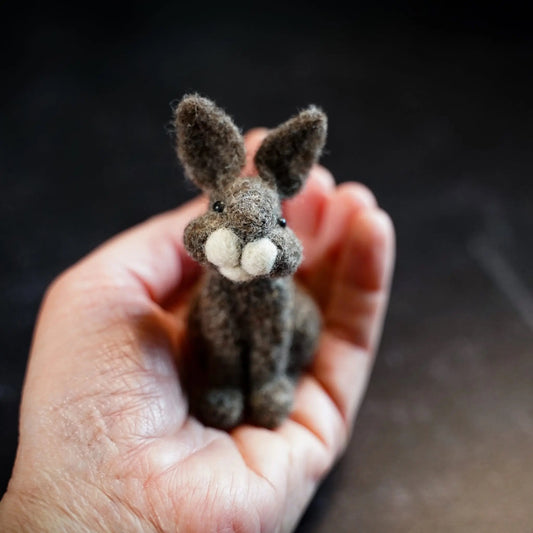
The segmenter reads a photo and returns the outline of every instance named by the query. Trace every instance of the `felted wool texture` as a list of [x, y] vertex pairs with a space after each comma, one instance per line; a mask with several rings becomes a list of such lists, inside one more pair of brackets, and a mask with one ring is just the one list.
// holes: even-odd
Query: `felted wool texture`
[[205, 251], [206, 259], [217, 267], [238, 267], [241, 247], [240, 240], [234, 232], [227, 228], [223, 227], [210, 234], [205, 244]]
[[292, 277], [302, 260], [302, 245], [282, 220], [281, 198], [295, 194], [303, 184], [311, 166], [319, 155], [325, 140], [326, 117], [313, 106], [275, 129], [267, 136], [256, 157], [260, 176], [244, 178], [238, 176], [244, 162], [244, 145], [239, 132], [227, 115], [207, 99], [194, 95], [184, 97], [176, 112], [177, 152], [189, 177], [210, 196], [211, 209], [188, 224], [184, 234], [184, 244], [190, 255], [206, 267], [200, 288], [192, 305], [189, 317], [189, 333], [202, 357], [204, 374], [202, 389], [191, 393], [191, 409], [204, 423], [227, 430], [244, 421], [270, 428], [278, 426], [291, 411], [294, 391], [294, 381], [316, 349], [321, 323], [319, 310], [310, 296], [295, 286]]
[[[204, 401], [196, 414], [211, 425], [225, 429], [232, 428], [235, 420], [243, 420], [267, 427], [275, 427], [288, 415], [292, 406], [293, 385], [289, 388], [287, 383], [280, 387], [280, 379], [291, 383], [314, 353], [320, 330], [320, 315], [313, 301], [296, 287], [290, 278], [264, 278], [246, 284], [237, 284], [220, 276], [212, 269], [206, 272], [196, 306], [197, 315], [191, 318], [190, 324], [194, 324], [207, 347], [208, 359], [207, 368], [210, 391], [216, 391], [219, 399], [223, 396], [228, 413], [223, 417], [218, 404], [212, 405]], [[244, 404], [235, 390], [241, 391], [245, 397]], [[270, 389], [267, 400], [263, 391]], [[229, 391], [225, 397], [223, 390]]]
[[178, 155], [189, 178], [200, 188], [209, 189], [233, 180], [245, 163], [245, 149], [241, 134], [229, 117], [209, 100], [194, 94], [184, 97], [176, 109], [175, 116]]
[[243, 249], [241, 261], [242, 268], [251, 275], [267, 275], [271, 271], [277, 256], [277, 249], [274, 243], [269, 238], [262, 238], [255, 241], [248, 243]]
[[275, 183], [281, 197], [286, 198], [294, 195], [301, 187], [314, 163], [319, 157], [325, 142], [327, 129], [327, 116], [315, 106], [311, 106], [269, 133], [256, 153], [254, 160], [260, 176], [269, 183]]
[[[185, 229], [184, 240], [186, 249], [194, 259], [203, 264], [208, 264], [205, 252], [205, 245], [208, 238], [216, 231], [222, 228], [229, 229], [240, 238], [233, 244], [242, 248], [245, 244], [267, 236], [276, 246], [278, 250], [275, 262], [270, 275], [277, 276], [286, 276], [294, 273], [301, 262], [302, 256], [302, 249], [301, 244], [289, 227], [281, 227], [279, 221], [281, 217], [281, 208], [279, 196], [259, 178], [238, 178], [224, 191], [220, 190], [210, 198], [211, 210], [191, 222]], [[225, 209], [221, 212], [214, 212], [213, 205], [217, 202], [222, 202]]]
[[279, 198], [275, 190], [258, 178], [241, 178], [233, 181], [223, 192], [219, 192], [214, 198], [219, 198], [224, 194], [224, 210], [222, 214], [225, 218], [227, 226], [232, 228], [243, 240], [250, 241], [263, 237], [271, 232], [278, 224], [278, 220], [281, 216], [281, 207]]

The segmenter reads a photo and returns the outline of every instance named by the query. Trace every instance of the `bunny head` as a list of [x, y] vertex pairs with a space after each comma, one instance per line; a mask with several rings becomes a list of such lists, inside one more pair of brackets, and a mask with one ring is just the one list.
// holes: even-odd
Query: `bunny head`
[[210, 100], [196, 95], [188, 95], [183, 98], [176, 109], [175, 118], [178, 156], [188, 177], [209, 196], [210, 210], [191, 222], [185, 230], [184, 243], [189, 254], [199, 262], [216, 268], [221, 275], [234, 282], [246, 282], [256, 278], [286, 276], [295, 272], [302, 258], [301, 245], [282, 217], [281, 200], [293, 196], [301, 189], [312, 166], [318, 158], [325, 142], [327, 123], [326, 115], [315, 107], [310, 107], [270, 132], [256, 153], [254, 161], [259, 176], [241, 178], [240, 174], [245, 162], [245, 150], [242, 136], [230, 118]]

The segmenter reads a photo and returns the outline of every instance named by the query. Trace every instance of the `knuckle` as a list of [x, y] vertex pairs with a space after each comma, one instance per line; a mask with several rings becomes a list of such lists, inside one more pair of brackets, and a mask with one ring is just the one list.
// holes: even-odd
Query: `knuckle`
[[377, 200], [373, 192], [365, 185], [359, 182], [349, 182], [341, 184], [338, 188], [338, 193], [347, 197], [359, 204], [367, 208], [374, 208], [378, 206]]

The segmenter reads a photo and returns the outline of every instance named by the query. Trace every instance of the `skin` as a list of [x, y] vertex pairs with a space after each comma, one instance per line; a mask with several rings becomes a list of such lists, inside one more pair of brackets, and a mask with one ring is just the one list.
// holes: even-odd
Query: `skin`
[[[316, 359], [298, 384], [293, 415], [274, 431], [243, 425], [228, 433], [205, 427], [189, 415], [177, 369], [184, 354], [185, 316], [193, 285], [200, 271], [184, 250], [182, 240], [185, 225], [206, 208], [202, 197], [118, 235], [62, 274], [47, 291], [36, 326], [21, 404], [19, 449], [9, 487], [0, 504], [0, 530], [7, 532], [34, 531], [290, 531], [295, 527], [316, 488], [345, 447], [369, 377], [385, 313], [394, 258], [394, 231], [389, 217], [378, 207], [370, 190], [353, 182], [336, 187], [329, 171], [316, 164], [302, 193], [285, 204], [285, 217], [304, 245], [305, 258], [298, 275], [321, 306], [325, 325]], [[266, 132], [255, 129], [246, 136], [247, 163], [242, 175], [252, 174], [253, 154]]]

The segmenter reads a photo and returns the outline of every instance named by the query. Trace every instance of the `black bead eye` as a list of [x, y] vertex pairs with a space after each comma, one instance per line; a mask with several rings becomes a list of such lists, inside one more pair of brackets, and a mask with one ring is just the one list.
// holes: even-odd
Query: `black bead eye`
[[215, 203], [214, 201], [212, 208], [215, 212], [222, 213], [224, 210], [224, 203], [221, 201], [216, 201]]
[[278, 218], [277, 222], [280, 227], [285, 228], [287, 224], [286, 219], [284, 218]]

